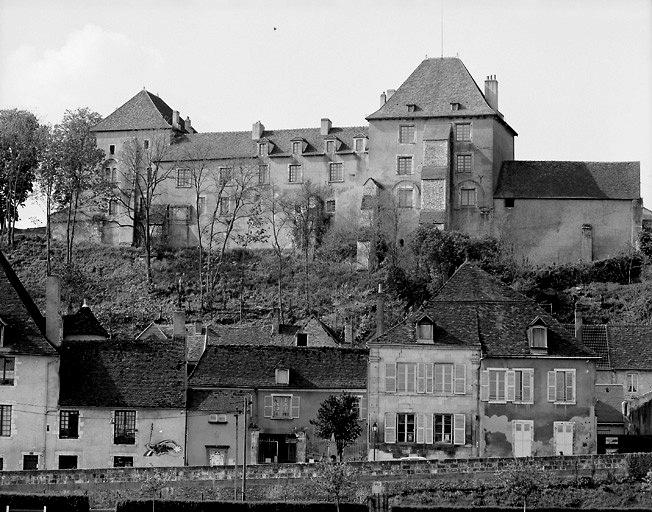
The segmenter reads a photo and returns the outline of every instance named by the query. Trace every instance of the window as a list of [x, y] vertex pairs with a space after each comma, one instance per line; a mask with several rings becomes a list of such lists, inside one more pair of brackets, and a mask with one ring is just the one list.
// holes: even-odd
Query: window
[[187, 188], [191, 187], [191, 170], [187, 168], [177, 169], [177, 188]]
[[463, 207], [471, 207], [476, 205], [476, 188], [462, 188], [460, 195], [460, 205]]
[[399, 413], [397, 419], [397, 441], [405, 443], [411, 443], [415, 442], [415, 415], [413, 414]]
[[413, 188], [400, 188], [397, 190], [398, 206], [400, 208], [413, 208]]
[[206, 210], [205, 211], [206, 205], [206, 197], [204, 196], [200, 196], [198, 197], [197, 210], [197, 214], [200, 216], [204, 214]]
[[499, 369], [497, 370], [489, 370], [489, 401], [500, 402], [506, 402], [506, 397], [505, 391], [506, 385], [506, 369]]
[[260, 164], [258, 170], [258, 181], [259, 185], [262, 185], [269, 184], [270, 179], [269, 170], [269, 165], [264, 164]]
[[0, 383], [0, 385], [4, 385], [13, 386], [15, 379], [15, 357], [0, 357], [0, 369], [2, 372]]
[[415, 129], [414, 125], [399, 125], [399, 143], [415, 143]]
[[11, 437], [11, 425], [12, 405], [0, 405], [0, 436], [5, 437]]
[[133, 467], [133, 457], [131, 456], [114, 456], [113, 459], [113, 467]]
[[291, 164], [288, 168], [288, 182], [293, 183], [301, 183], [302, 181], [301, 165]]
[[291, 418], [291, 405], [292, 395], [272, 395], [272, 418]]
[[149, 149], [150, 145], [150, 141], [147, 139], [146, 138], [143, 142], [143, 147], [145, 150]]
[[547, 348], [547, 328], [544, 326], [537, 325], [539, 326], [534, 326], [529, 329], [530, 337], [530, 348]]
[[461, 123], [456, 125], [456, 141], [462, 142], [471, 140], [471, 123]]
[[456, 157], [456, 162], [457, 172], [472, 172], [472, 154], [457, 154]]
[[109, 199], [107, 207], [108, 215], [116, 215], [117, 213], [117, 200], [115, 199]]
[[228, 197], [220, 197], [220, 202], [219, 215], [224, 216], [228, 215], [230, 210], [230, 201]]
[[548, 373], [547, 377], [548, 397], [548, 401], [561, 404], [574, 404], [576, 400], [576, 373], [575, 369], [557, 369]]
[[433, 341], [433, 323], [428, 318], [420, 320], [417, 324], [417, 339], [422, 340]]
[[453, 393], [453, 364], [447, 363], [434, 363], [434, 393]]
[[292, 142], [292, 153], [295, 154], [301, 154], [302, 152], [302, 142], [300, 141], [296, 141]]
[[130, 410], [116, 410], [114, 418], [114, 444], [135, 444], [136, 420], [136, 411]]
[[354, 141], [354, 151], [357, 152], [364, 152], [365, 150], [365, 139], [363, 138], [355, 138]]
[[220, 167], [219, 170], [219, 181], [220, 185], [225, 185], [229, 183], [231, 181], [232, 177], [232, 168], [230, 167]]
[[110, 155], [114, 155], [115, 153], [115, 145], [111, 144], [110, 146], [109, 144], [109, 153]]
[[74, 439], [78, 438], [79, 415], [79, 411], [72, 411], [64, 410], [60, 411], [59, 430], [59, 439]]
[[434, 414], [434, 443], [447, 443], [451, 444], [453, 441], [453, 414]]
[[289, 369], [276, 369], [275, 372], [275, 378], [276, 384], [288, 385], [289, 383]]
[[457, 102], [451, 102], [451, 111], [456, 111], [460, 110], [461, 104]]
[[330, 163], [329, 168], [329, 182], [344, 182], [343, 169], [343, 163]]
[[416, 373], [416, 363], [397, 363], [396, 368], [397, 380], [396, 391], [400, 392], [415, 393]]
[[638, 374], [634, 373], [631, 373], [627, 374], [627, 392], [632, 393], [636, 393], [638, 390]]
[[408, 110], [406, 111], [411, 113], [416, 111], [416, 105], [414, 104], [408, 104], [406, 105], [407, 109]]
[[388, 363], [390, 364], [385, 364], [385, 392], [396, 392], [396, 365], [392, 363]]
[[327, 200], [325, 203], [325, 212], [329, 214], [334, 214], [335, 212], [336, 205], [336, 201], [334, 200]]
[[412, 174], [412, 156], [399, 156], [397, 159], [397, 173], [400, 175], [408, 175]]
[[517, 403], [533, 403], [533, 391], [534, 369], [518, 369], [513, 371], [513, 386], [514, 392], [513, 396], [511, 395], [512, 383], [511, 371], [508, 371], [506, 380], [507, 388], [507, 399]]
[[335, 152], [335, 141], [331, 140], [327, 140], [326, 143], [326, 152], [327, 154], [331, 154]]
[[258, 155], [261, 156], [267, 156], [268, 152], [268, 144], [266, 143], [259, 143], [258, 146]]
[[58, 462], [58, 469], [63, 470], [77, 469], [78, 459], [77, 455], [59, 455]]
[[39, 456], [34, 454], [27, 454], [23, 456], [23, 470], [38, 470], [38, 462]]
[[513, 198], [505, 198], [504, 200], [504, 204], [505, 208], [513, 208], [515, 205], [515, 199]]

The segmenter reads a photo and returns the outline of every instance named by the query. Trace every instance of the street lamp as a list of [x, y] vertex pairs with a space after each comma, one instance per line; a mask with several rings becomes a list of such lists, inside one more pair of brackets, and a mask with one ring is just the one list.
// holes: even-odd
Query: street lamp
[[376, 459], [376, 451], [377, 437], [377, 433], [378, 427], [376, 422], [374, 422], [372, 426], [373, 438], [374, 438], [373, 443], [373, 460], [375, 463]]

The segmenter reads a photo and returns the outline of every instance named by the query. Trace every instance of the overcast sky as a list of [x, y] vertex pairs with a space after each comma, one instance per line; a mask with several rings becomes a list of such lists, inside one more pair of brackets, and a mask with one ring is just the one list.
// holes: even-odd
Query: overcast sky
[[[199, 131], [248, 130], [257, 119], [269, 128], [317, 127], [321, 117], [329, 117], [337, 125], [360, 125], [378, 106], [381, 91], [398, 87], [424, 57], [441, 56], [441, 13], [444, 21], [443, 56], [459, 56], [482, 88], [485, 75], [496, 74], [499, 82], [499, 108], [516, 132], [516, 159], [641, 161], [642, 193], [646, 206], [652, 205], [652, 1], [648, 0], [529, 0], [421, 1], [399, 0], [338, 1], [308, 0], [268, 1], [118, 0], [104, 1], [0, 0], [0, 108], [27, 108], [45, 122], [58, 123], [66, 109], [86, 106], [106, 116], [144, 87], [162, 97], [171, 106], [190, 118]], [[34, 206], [23, 213], [24, 225], [41, 214]]]

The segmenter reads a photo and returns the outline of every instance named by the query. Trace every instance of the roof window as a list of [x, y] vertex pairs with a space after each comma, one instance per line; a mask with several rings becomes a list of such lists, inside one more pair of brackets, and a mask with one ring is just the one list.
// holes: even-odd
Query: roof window
[[451, 107], [452, 112], [453, 111], [457, 111], [462, 109], [462, 107], [460, 103], [458, 102], [452, 102], [450, 103]]
[[416, 105], [414, 104], [406, 104], [407, 112], [415, 112], [417, 109]]
[[417, 322], [416, 327], [416, 333], [417, 341], [419, 342], [434, 341], [434, 323], [429, 317], [425, 316]]
[[296, 335], [296, 346], [301, 347], [306, 347], [308, 344], [308, 334], [306, 333], [298, 332]]
[[275, 380], [276, 384], [283, 385], [288, 385], [289, 383], [289, 369], [276, 369], [275, 372]]

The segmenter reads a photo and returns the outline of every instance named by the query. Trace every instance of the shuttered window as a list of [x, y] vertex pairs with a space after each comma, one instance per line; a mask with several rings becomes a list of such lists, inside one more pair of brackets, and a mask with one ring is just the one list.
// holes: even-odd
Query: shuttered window
[[522, 369], [490, 369], [482, 371], [480, 377], [480, 397], [481, 401], [499, 402], [497, 403], [510, 402], [528, 404], [533, 403], [534, 389], [534, 370], [530, 368]]
[[575, 369], [557, 369], [548, 372], [547, 381], [547, 393], [548, 401], [561, 404], [574, 404], [576, 401], [576, 373]]
[[467, 443], [465, 439], [466, 435], [465, 430], [465, 414], [455, 414], [454, 417], [454, 441], [453, 441], [455, 445], [463, 445]]
[[416, 388], [416, 371], [417, 363], [396, 363], [397, 373], [397, 383], [396, 388], [397, 392], [401, 392], [414, 393]]
[[396, 413], [385, 412], [384, 439], [385, 443], [396, 443]]
[[453, 364], [443, 363], [434, 363], [434, 393], [453, 393]]
[[397, 416], [397, 442], [408, 443], [415, 443], [415, 414], [409, 413], [398, 413]]

